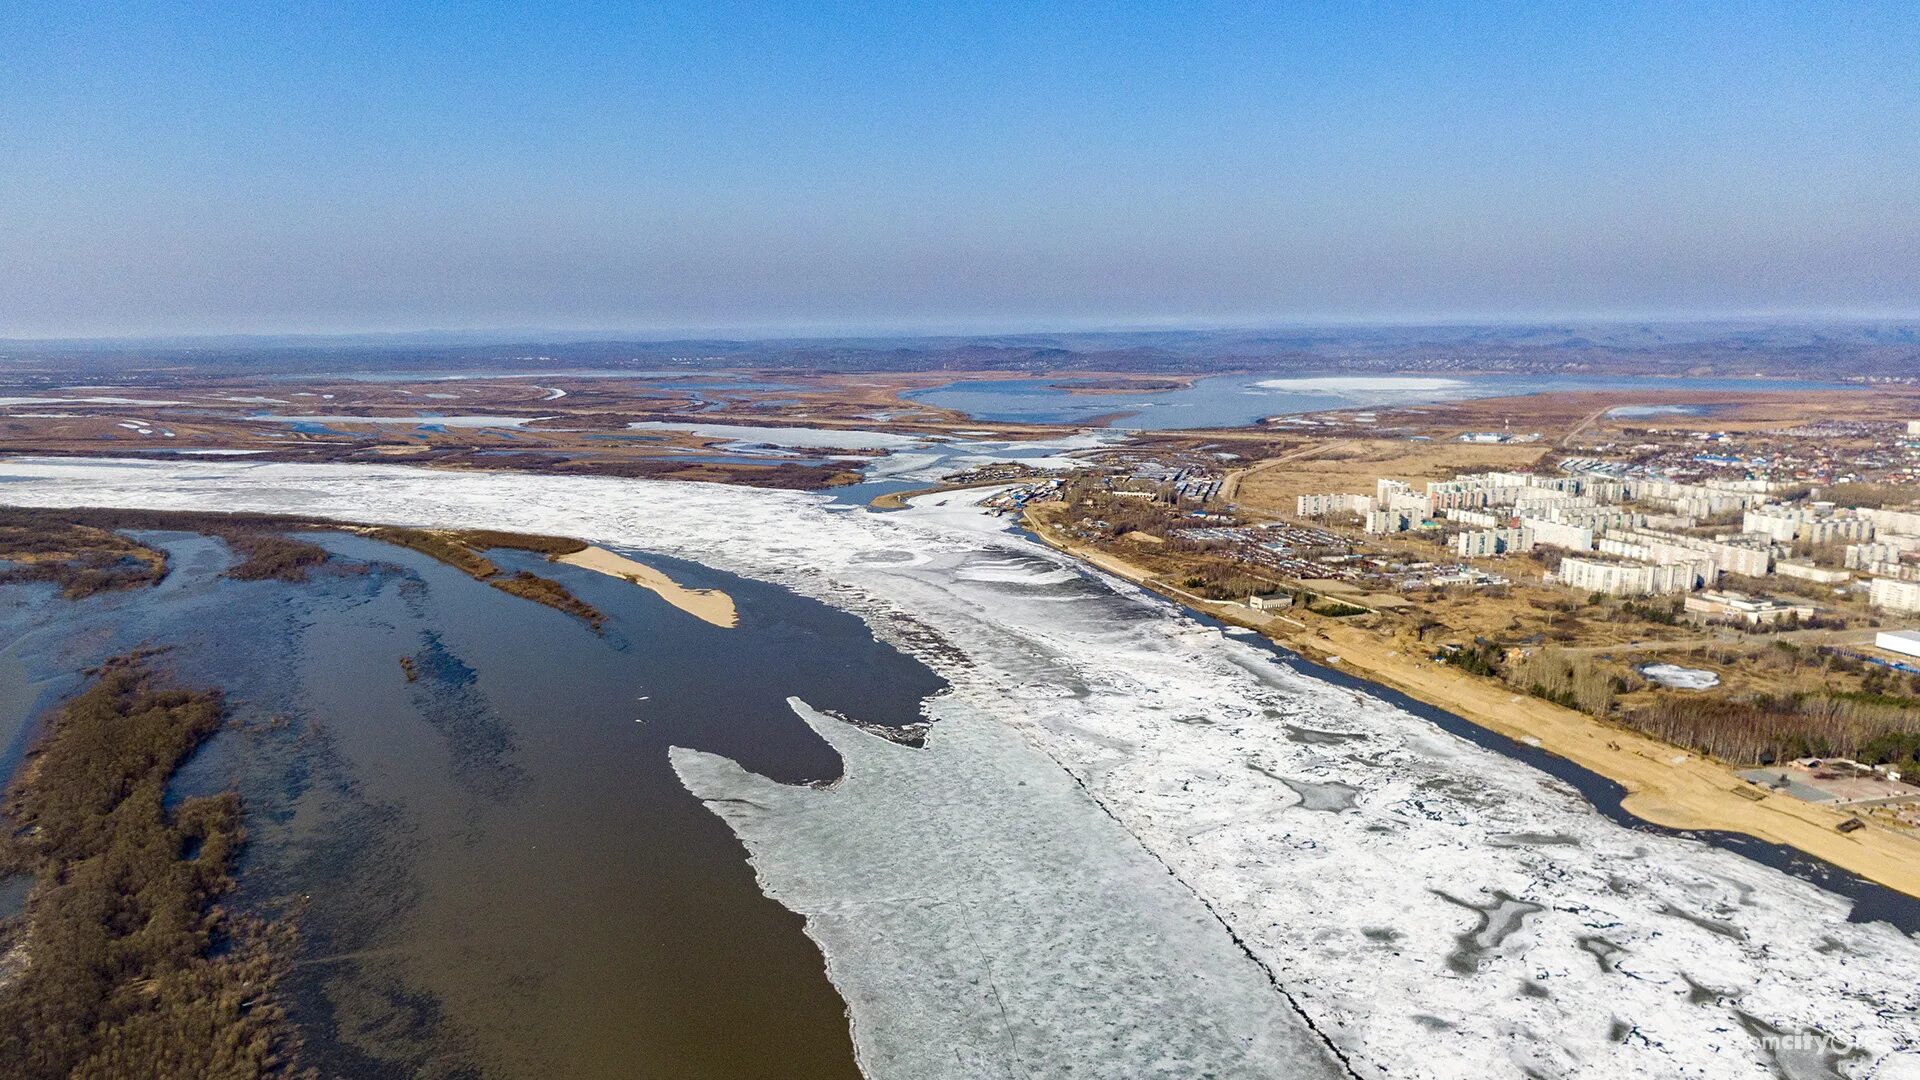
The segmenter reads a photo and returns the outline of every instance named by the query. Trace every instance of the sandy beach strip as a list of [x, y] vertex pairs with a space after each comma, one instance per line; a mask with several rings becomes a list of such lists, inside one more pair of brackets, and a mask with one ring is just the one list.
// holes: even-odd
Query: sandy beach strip
[[1911, 896], [1920, 896], [1920, 840], [1873, 822], [1853, 833], [1839, 833], [1838, 826], [1853, 815], [1849, 810], [1805, 802], [1782, 794], [1760, 794], [1727, 765], [1503, 686], [1386, 648], [1360, 628], [1342, 627], [1310, 642], [1299, 630], [1272, 636], [1304, 654], [1338, 654], [1347, 670], [1459, 715], [1478, 725], [1535, 745], [1622, 784], [1629, 791], [1621, 807], [1644, 820], [1671, 828], [1729, 830], [1790, 846]]
[[1623, 785], [1629, 791], [1621, 806], [1641, 819], [1670, 828], [1731, 831], [1792, 847], [1907, 895], [1920, 897], [1920, 840], [1876, 823], [1848, 834], [1837, 829], [1852, 813], [1778, 794], [1760, 794], [1727, 765], [1486, 680], [1391, 649], [1360, 627], [1338, 626], [1310, 629], [1294, 620], [1262, 615], [1237, 605], [1214, 603], [1167, 588], [1136, 564], [1063, 540], [1043, 526], [1033, 533], [1058, 549], [1209, 616], [1253, 629], [1310, 658], [1338, 657], [1341, 669], [1455, 714], [1479, 726], [1542, 748]]
[[597, 546], [590, 546], [580, 551], [559, 557], [557, 561], [627, 580], [655, 593], [675, 607], [715, 626], [732, 629], [738, 625], [738, 615], [734, 601], [726, 592], [713, 589], [695, 589], [684, 586], [652, 567]]

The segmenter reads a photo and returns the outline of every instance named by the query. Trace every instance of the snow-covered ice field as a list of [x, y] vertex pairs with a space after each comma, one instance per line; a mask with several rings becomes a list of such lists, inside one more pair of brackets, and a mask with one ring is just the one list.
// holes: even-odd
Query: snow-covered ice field
[[351, 520], [538, 530], [675, 555], [782, 584], [863, 615], [880, 635], [918, 654], [953, 684], [927, 707], [935, 724], [925, 749], [894, 745], [794, 705], [844, 756], [848, 773], [832, 788], [781, 788], [710, 755], [676, 752], [681, 778], [742, 836], [768, 893], [804, 915], [850, 1008], [861, 1063], [874, 1077], [1259, 1077], [1920, 1077], [1920, 944], [1884, 924], [1850, 924], [1845, 900], [1721, 848], [1612, 824], [1564, 784], [1371, 697], [1305, 676], [1121, 583], [1091, 575], [973, 509], [981, 491], [926, 497], [904, 513], [826, 512], [821, 496], [701, 485], [336, 465], [41, 460], [0, 461], [0, 502], [295, 512]]

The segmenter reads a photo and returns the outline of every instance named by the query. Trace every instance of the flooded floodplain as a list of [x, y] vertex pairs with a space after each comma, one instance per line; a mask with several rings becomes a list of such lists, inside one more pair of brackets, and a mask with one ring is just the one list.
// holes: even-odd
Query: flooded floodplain
[[1352, 408], [1412, 406], [1429, 403], [1559, 392], [1646, 390], [1749, 392], [1804, 392], [1855, 388], [1842, 383], [1781, 379], [1681, 378], [1641, 379], [1573, 375], [1331, 375], [1316, 376], [1226, 375], [1202, 377], [1179, 389], [1077, 393], [1071, 383], [1034, 379], [964, 380], [903, 395], [918, 402], [960, 411], [977, 420], [992, 422], [1085, 423], [1106, 416], [1114, 428], [1133, 430], [1239, 427], [1258, 423], [1264, 418]]
[[671, 560], [649, 559], [687, 587], [724, 589], [740, 607], [738, 627], [713, 626], [620, 579], [514, 552], [492, 553], [500, 564], [557, 578], [609, 617], [604, 631], [485, 586], [414, 552], [339, 533], [320, 537], [349, 573], [319, 572], [305, 585], [221, 579], [232, 557], [217, 539], [161, 532], [175, 570], [156, 588], [67, 602], [42, 585], [0, 589], [0, 733], [9, 774], [32, 735], [32, 720], [80, 686], [82, 669], [141, 644], [169, 647], [159, 662], [179, 683], [226, 688], [235, 721], [176, 776], [175, 796], [234, 787], [245, 800], [249, 841], [239, 868], [239, 907], [294, 918], [301, 934], [287, 995], [311, 1062], [328, 1074], [362, 1077], [857, 1077], [844, 1007], [798, 917], [762, 895], [732, 832], [680, 786], [667, 761], [670, 744], [712, 750], [787, 783], [833, 781], [841, 760], [790, 709], [789, 695], [888, 726], [921, 720], [921, 700], [944, 685], [926, 667], [874, 639], [860, 620], [781, 589]]

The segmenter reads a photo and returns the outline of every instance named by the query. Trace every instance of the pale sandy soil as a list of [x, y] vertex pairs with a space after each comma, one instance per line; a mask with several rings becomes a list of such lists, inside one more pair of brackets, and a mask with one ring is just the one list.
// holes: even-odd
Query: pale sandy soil
[[720, 590], [687, 588], [654, 568], [599, 547], [589, 547], [580, 551], [560, 557], [557, 561], [624, 579], [654, 592], [673, 606], [713, 625], [729, 628], [738, 626], [738, 614], [732, 597]]
[[[1512, 689], [1398, 650], [1363, 627], [1338, 625], [1309, 627], [1291, 618], [1264, 615], [1233, 604], [1218, 604], [1184, 594], [1174, 598], [1206, 614], [1259, 630], [1292, 649], [1318, 659], [1337, 657], [1341, 668], [1447, 710], [1478, 725], [1547, 750], [1622, 784], [1630, 792], [1621, 805], [1639, 818], [1671, 828], [1731, 831], [1787, 845], [1911, 896], [1920, 896], [1920, 840], [1876, 822], [1847, 835], [1836, 829], [1850, 814], [1777, 794], [1751, 799], [1758, 791], [1724, 765]], [[1112, 555], [1061, 542], [1049, 529], [1035, 531], [1050, 543], [1110, 573], [1147, 585], [1151, 576], [1140, 567]], [[1178, 592], [1152, 582], [1157, 592]]]

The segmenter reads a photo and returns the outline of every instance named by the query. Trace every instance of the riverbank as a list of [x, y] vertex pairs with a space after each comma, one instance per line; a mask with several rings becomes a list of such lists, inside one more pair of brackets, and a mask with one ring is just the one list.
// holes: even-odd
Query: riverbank
[[622, 578], [655, 593], [674, 607], [713, 625], [725, 628], [736, 628], [739, 621], [735, 603], [728, 594], [720, 590], [688, 588], [648, 565], [599, 547], [590, 546], [580, 551], [560, 556], [555, 561], [612, 576]]
[[950, 484], [938, 484], [902, 491], [885, 493], [874, 497], [867, 505], [872, 509], [886, 511], [900, 510], [906, 507], [910, 500], [922, 496], [976, 488], [1005, 486], [1011, 482], [1003, 477]]
[[1621, 807], [1645, 821], [1669, 828], [1734, 832], [1791, 847], [1910, 896], [1920, 897], [1920, 840], [1873, 822], [1849, 834], [1837, 829], [1852, 813], [1761, 791], [1741, 780], [1728, 766], [1485, 679], [1396, 650], [1362, 627], [1316, 619], [1314, 625], [1286, 616], [1268, 615], [1234, 604], [1209, 601], [1158, 582], [1146, 570], [1124, 559], [1071, 542], [1029, 515], [1026, 525], [1048, 545], [1217, 620], [1256, 630], [1285, 647], [1457, 715], [1477, 725], [1563, 757], [1628, 789]]

